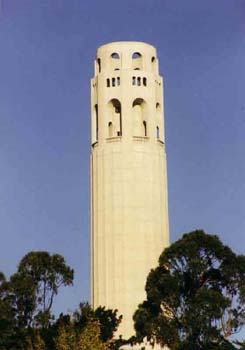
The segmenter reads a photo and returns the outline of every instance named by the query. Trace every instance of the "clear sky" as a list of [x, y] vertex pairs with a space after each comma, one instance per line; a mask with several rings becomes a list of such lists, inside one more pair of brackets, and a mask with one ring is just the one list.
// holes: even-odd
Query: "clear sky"
[[46, 0], [1, 0], [0, 28], [0, 269], [8, 276], [14, 272], [19, 261], [29, 250], [46, 250], [64, 255], [67, 261], [75, 270], [74, 287], [64, 289], [55, 303], [55, 312], [73, 310], [81, 300], [89, 300], [89, 164], [90, 142], [90, 79], [93, 75], [93, 62], [97, 47], [107, 42], [124, 40], [143, 41], [152, 44], [157, 47], [161, 73], [165, 79], [165, 109], [168, 168], [170, 227], [171, 242], [181, 237], [182, 233], [198, 228], [217, 234], [238, 253], [244, 252], [245, 240], [245, 33], [245, 0]]

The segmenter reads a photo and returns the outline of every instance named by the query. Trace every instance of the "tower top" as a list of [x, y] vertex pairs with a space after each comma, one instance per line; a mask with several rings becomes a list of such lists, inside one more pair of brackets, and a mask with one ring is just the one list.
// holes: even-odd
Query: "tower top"
[[105, 44], [99, 47], [97, 51], [96, 59], [97, 63], [97, 73], [101, 73], [105, 72], [109, 70], [122, 70], [126, 69], [141, 70], [151, 72], [158, 73], [158, 64], [157, 53], [155, 47], [149, 44], [143, 42], [125, 41], [119, 41]]
[[101, 51], [109, 51], [114, 48], [114, 49], [125, 50], [130, 50], [135, 51], [136, 48], [143, 50], [150, 50], [156, 54], [156, 49], [153, 45], [146, 43], [138, 41], [117, 41], [119, 42], [115, 42], [107, 43], [102, 45], [97, 49], [97, 53], [99, 53]]

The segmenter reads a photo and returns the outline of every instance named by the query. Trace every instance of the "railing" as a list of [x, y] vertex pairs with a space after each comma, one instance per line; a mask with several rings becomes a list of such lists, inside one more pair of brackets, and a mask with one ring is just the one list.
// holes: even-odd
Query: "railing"
[[149, 138], [150, 137], [144, 136], [133, 136], [133, 140], [137, 142], [147, 142]]
[[116, 137], [112, 137], [106, 138], [106, 142], [110, 143], [113, 142], [121, 142], [121, 136], [114, 136]]

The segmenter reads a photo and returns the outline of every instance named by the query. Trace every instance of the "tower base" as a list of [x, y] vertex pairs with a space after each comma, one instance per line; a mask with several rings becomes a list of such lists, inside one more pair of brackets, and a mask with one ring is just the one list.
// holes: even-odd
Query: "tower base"
[[120, 350], [170, 350], [166, 347], [161, 347], [161, 346], [157, 344], [153, 347], [148, 343], [141, 343], [143, 344], [133, 345], [134, 346], [128, 345], [123, 345], [121, 348], [120, 346]]

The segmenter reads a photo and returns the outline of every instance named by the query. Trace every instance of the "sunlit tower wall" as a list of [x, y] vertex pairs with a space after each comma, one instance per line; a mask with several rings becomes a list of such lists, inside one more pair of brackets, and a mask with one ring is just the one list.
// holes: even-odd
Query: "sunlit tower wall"
[[134, 332], [132, 317], [139, 303], [145, 299], [145, 282], [150, 269], [156, 266], [160, 254], [169, 243], [166, 158], [164, 130], [163, 80], [158, 71], [158, 62], [156, 50], [153, 46], [139, 42], [114, 42], [102, 46], [98, 49], [95, 64], [95, 75], [91, 82], [92, 135], [91, 140], [91, 292], [92, 304], [94, 308], [100, 305], [109, 308], [118, 309], [123, 316], [123, 321], [118, 332], [125, 338], [132, 336]]

